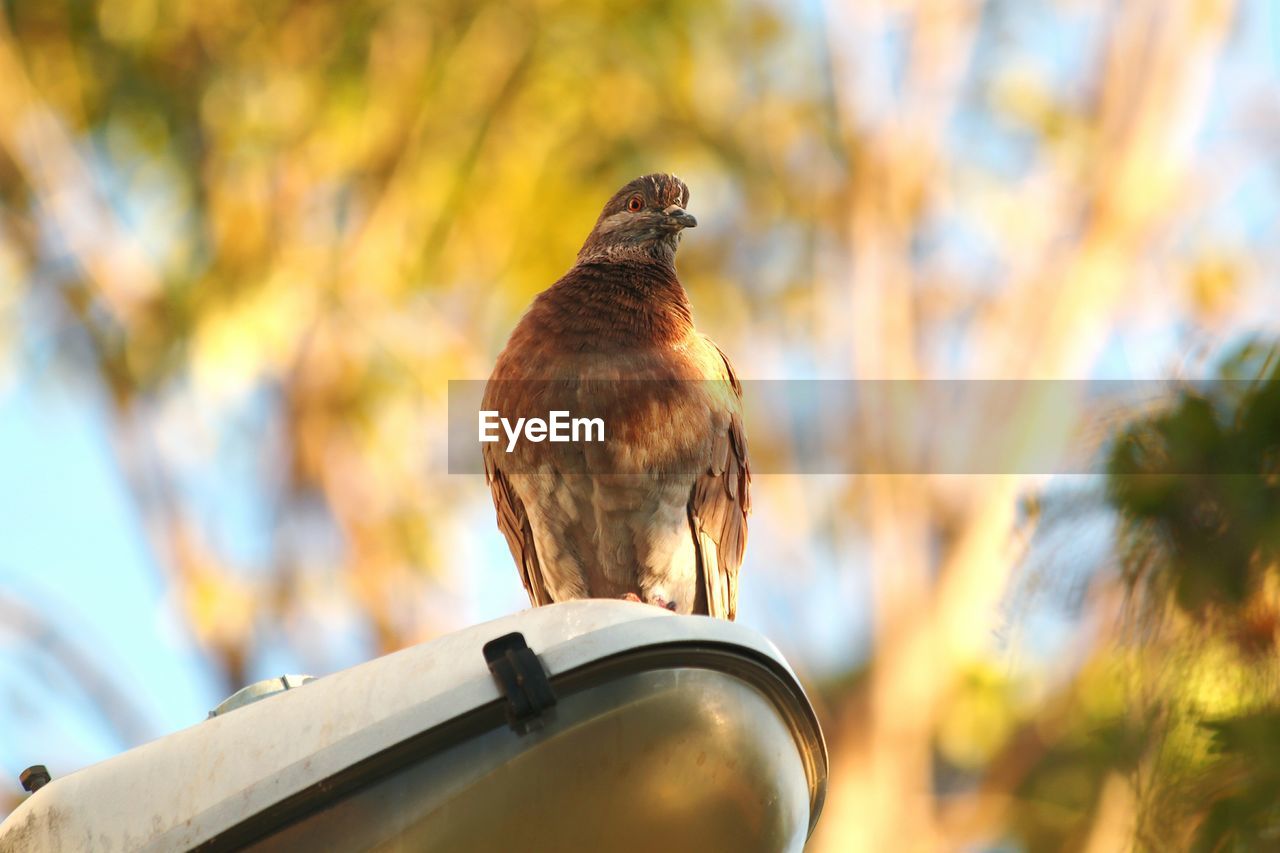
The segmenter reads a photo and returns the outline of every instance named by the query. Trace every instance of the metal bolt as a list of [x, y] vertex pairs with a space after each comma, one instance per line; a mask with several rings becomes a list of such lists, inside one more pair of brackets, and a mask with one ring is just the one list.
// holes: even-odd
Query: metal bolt
[[33, 793], [51, 781], [51, 777], [47, 769], [44, 765], [37, 764], [24, 769], [19, 776], [19, 780], [24, 790]]

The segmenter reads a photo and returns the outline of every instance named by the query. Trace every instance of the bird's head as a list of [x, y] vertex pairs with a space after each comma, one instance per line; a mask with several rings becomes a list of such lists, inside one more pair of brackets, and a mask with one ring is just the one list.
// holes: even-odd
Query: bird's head
[[637, 178], [625, 185], [607, 203], [578, 255], [579, 262], [622, 260], [654, 260], [673, 261], [680, 233], [683, 229], [696, 226], [697, 219], [685, 211], [690, 192], [684, 182], [674, 175], [657, 173]]

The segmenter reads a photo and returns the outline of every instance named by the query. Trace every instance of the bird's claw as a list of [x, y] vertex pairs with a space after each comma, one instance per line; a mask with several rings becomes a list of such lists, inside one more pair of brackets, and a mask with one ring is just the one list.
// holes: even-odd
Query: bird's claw
[[[673, 601], [667, 601], [659, 597], [654, 599], [648, 603], [673, 612], [677, 611], [677, 604]], [[644, 603], [642, 599], [635, 593], [629, 592], [619, 597], [621, 600], [631, 602], [640, 603]]]

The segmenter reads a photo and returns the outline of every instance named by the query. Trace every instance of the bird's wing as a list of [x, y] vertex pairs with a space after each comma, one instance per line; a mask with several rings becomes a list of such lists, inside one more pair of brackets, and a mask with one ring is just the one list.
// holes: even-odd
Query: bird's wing
[[490, 486], [500, 528], [519, 569], [522, 581], [533, 605], [538, 606], [553, 603], [546, 586], [541, 566], [535, 548], [533, 532], [524, 504], [514, 489], [509, 479], [497, 463], [496, 455], [490, 452], [491, 445], [485, 445], [484, 459], [486, 479]]
[[750, 475], [741, 401], [742, 391], [740, 383], [723, 351], [711, 344], [723, 365], [722, 382], [726, 384], [721, 422], [713, 441], [711, 458], [707, 467], [695, 480], [688, 508], [689, 521], [696, 545], [699, 582], [698, 605], [705, 599], [706, 615], [732, 620], [736, 617], [738, 576], [745, 548], [747, 532], [746, 517], [750, 508], [749, 486]]

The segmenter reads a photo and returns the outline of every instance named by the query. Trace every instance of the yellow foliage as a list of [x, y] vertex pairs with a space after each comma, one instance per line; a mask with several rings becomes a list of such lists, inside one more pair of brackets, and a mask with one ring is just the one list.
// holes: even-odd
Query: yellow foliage
[[937, 729], [938, 748], [949, 761], [962, 768], [975, 769], [986, 765], [1007, 741], [1016, 722], [1015, 710], [1010, 700], [1010, 687], [992, 667], [979, 667], [969, 673], [962, 679], [946, 702]]
[[279, 377], [287, 370], [306, 331], [315, 316], [318, 294], [307, 276], [282, 268], [269, 281], [221, 306], [209, 310], [197, 329], [192, 343], [191, 368], [194, 380], [216, 397], [244, 392], [265, 377]]

